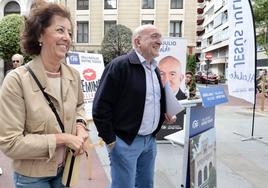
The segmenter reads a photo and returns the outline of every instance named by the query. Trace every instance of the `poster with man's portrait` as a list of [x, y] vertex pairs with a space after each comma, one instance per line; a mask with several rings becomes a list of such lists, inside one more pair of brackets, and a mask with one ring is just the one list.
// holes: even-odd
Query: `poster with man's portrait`
[[[187, 42], [186, 39], [171, 37], [163, 38], [162, 44], [160, 48], [160, 54], [158, 58], [156, 58], [160, 72], [162, 82], [164, 86], [167, 81], [169, 81], [171, 89], [178, 100], [182, 100], [187, 98], [185, 92], [186, 88], [185, 83], [186, 61]], [[160, 131], [157, 136], [157, 140], [163, 140], [165, 136], [173, 133], [183, 129], [184, 115], [184, 111], [177, 114], [177, 121], [173, 124], [163, 124]]]

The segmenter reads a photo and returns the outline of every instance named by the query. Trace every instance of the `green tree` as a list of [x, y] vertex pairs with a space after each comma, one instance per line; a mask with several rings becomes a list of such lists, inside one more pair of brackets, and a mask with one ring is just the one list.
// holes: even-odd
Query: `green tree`
[[7, 63], [11, 61], [12, 60], [10, 60], [13, 54], [18, 53], [22, 54], [21, 53], [20, 46], [20, 33], [24, 20], [22, 16], [16, 14], [12, 14], [4, 17], [0, 22], [0, 58], [2, 58], [6, 64]]
[[188, 58], [186, 68], [187, 71], [191, 71], [193, 74], [194, 75], [195, 75], [196, 67], [196, 59], [195, 55], [189, 55]]
[[257, 41], [258, 45], [263, 46], [266, 50], [267, 56], [268, 54], [268, 0], [255, 0], [253, 4], [254, 17], [257, 29], [258, 36], [257, 37]]
[[107, 64], [113, 60], [111, 59], [113, 59], [121, 55], [125, 54], [130, 51], [131, 48], [132, 50], [131, 36], [132, 38], [132, 31], [128, 28], [126, 26], [122, 25], [119, 24], [112, 27], [107, 31], [104, 37], [101, 45], [101, 49], [100, 53], [102, 54], [104, 59], [104, 63]]

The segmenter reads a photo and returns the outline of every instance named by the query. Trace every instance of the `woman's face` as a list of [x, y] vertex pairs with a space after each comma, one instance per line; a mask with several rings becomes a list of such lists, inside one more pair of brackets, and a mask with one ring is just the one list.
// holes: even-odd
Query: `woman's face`
[[38, 41], [42, 43], [41, 52], [41, 56], [43, 56], [47, 59], [49, 59], [52, 61], [59, 61], [64, 58], [69, 49], [71, 43], [72, 35], [71, 31], [72, 31], [71, 25], [70, 21], [66, 18], [56, 15], [52, 17], [51, 24], [49, 27], [45, 28], [44, 32], [42, 33], [40, 39]]

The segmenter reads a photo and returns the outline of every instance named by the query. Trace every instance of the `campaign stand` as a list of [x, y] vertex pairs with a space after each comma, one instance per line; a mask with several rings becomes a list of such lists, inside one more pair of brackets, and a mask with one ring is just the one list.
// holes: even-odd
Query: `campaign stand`
[[186, 108], [186, 120], [184, 126], [184, 130], [177, 133], [174, 133], [165, 137], [167, 139], [174, 143], [184, 146], [183, 165], [181, 181], [181, 187], [189, 188], [192, 187], [197, 188], [206, 187], [217, 188], [216, 179], [216, 135], [214, 126], [215, 124], [215, 105], [221, 103], [228, 102], [225, 94], [223, 88], [219, 87], [212, 87], [210, 88], [199, 88], [202, 100], [186, 100], [180, 101], [181, 105]]

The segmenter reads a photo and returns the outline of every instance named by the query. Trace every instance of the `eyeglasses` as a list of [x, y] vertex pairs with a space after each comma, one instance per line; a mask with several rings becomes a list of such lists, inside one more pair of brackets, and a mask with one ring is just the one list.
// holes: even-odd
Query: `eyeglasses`
[[12, 60], [13, 63], [17, 62], [18, 64], [19, 62], [19, 60]]

